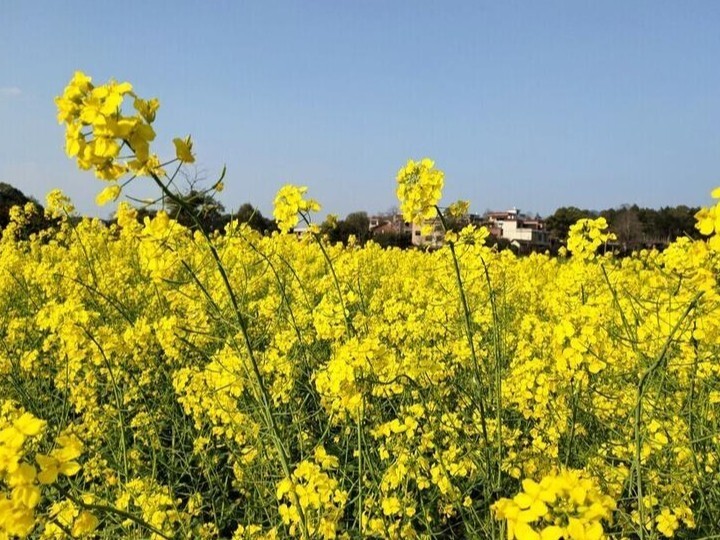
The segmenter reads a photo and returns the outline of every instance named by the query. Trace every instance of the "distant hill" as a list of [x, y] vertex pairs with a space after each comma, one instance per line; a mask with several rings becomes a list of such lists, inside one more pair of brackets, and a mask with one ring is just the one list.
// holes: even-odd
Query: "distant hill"
[[52, 224], [51, 220], [47, 220], [44, 215], [44, 208], [36, 199], [27, 196], [20, 190], [9, 184], [4, 182], [0, 182], [0, 229], [5, 229], [9, 223], [10, 217], [10, 209], [14, 206], [24, 206], [29, 202], [33, 203], [37, 208], [37, 212], [26, 226], [21, 234], [21, 237], [34, 233], [46, 228]]
[[36, 200], [26, 196], [23, 192], [8, 183], [0, 182], [0, 228], [5, 228], [9, 222], [9, 210], [14, 206], [22, 206], [31, 201], [39, 207], [40, 213], [42, 213], [43, 208]]

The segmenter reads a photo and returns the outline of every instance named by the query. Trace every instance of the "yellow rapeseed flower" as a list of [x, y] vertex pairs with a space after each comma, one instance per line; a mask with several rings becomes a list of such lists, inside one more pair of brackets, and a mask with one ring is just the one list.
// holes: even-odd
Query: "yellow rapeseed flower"
[[424, 158], [418, 162], [411, 160], [397, 172], [397, 188], [396, 192], [401, 205], [400, 209], [406, 221], [418, 224], [422, 224], [425, 219], [433, 217], [436, 211], [435, 207], [441, 198], [444, 181], [444, 173], [440, 170], [434, 168], [434, 161], [428, 158]]
[[184, 163], [192, 163], [196, 160], [192, 153], [192, 141], [189, 136], [184, 139], [178, 138], [174, 138], [173, 142], [175, 146], [177, 159]]
[[312, 199], [305, 199], [304, 196], [308, 188], [304, 186], [284, 185], [275, 196], [273, 213], [279, 228], [283, 232], [288, 232], [298, 224], [299, 220], [298, 214], [303, 213], [307, 213], [320, 210], [320, 206], [318, 202]]

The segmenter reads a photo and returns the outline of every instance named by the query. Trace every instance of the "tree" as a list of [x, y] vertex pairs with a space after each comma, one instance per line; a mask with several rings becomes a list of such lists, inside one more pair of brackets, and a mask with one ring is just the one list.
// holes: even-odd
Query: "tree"
[[578, 220], [586, 218], [592, 218], [596, 217], [597, 213], [586, 209], [580, 209], [574, 206], [558, 208], [553, 215], [549, 216], [545, 221], [546, 229], [552, 239], [561, 241], [566, 239], [568, 235], [570, 226], [577, 222]]
[[347, 236], [354, 235], [359, 243], [363, 244], [370, 238], [370, 224], [368, 214], [363, 211], [361, 212], [354, 212], [347, 215], [344, 221], [344, 232]]
[[18, 206], [23, 207], [28, 202], [32, 201], [19, 190], [11, 185], [0, 181], [0, 228], [5, 228], [9, 222], [9, 215], [10, 209], [14, 206]]
[[681, 236], [688, 236], [692, 238], [701, 238], [699, 231], [695, 226], [696, 222], [695, 214], [701, 209], [697, 207], [688, 207], [684, 205], [674, 207], [664, 207], [656, 212], [656, 218], [655, 229], [659, 239], [668, 242], [673, 240]]
[[369, 218], [366, 212], [352, 212], [346, 216], [345, 220], [339, 220], [335, 222], [327, 219], [321, 226], [321, 230], [328, 238], [332, 242], [341, 242], [346, 245], [351, 235], [354, 236], [359, 244], [364, 244], [370, 237], [370, 233]]
[[610, 226], [610, 230], [616, 234], [618, 243], [619, 242], [629, 249], [635, 247], [645, 240], [645, 235], [643, 229], [643, 225], [639, 218], [639, 208], [635, 205], [624, 205], [619, 209], [615, 210], [607, 215], [604, 214]]
[[390, 232], [386, 232], [373, 235], [372, 238], [375, 243], [384, 248], [393, 247], [397, 247], [402, 249], [412, 247], [412, 239], [411, 235], [404, 233]]
[[264, 217], [260, 211], [249, 203], [244, 203], [232, 217], [234, 219], [242, 223], [246, 223], [253, 229], [264, 234], [268, 234], [278, 230], [274, 220]]
[[[620, 208], [604, 210], [602, 214], [613, 227], [620, 241], [633, 243], [631, 236], [638, 236], [637, 228], [639, 223], [640, 233], [640, 241], [647, 244], [666, 244], [681, 236], [688, 236], [692, 238], [700, 238], [699, 232], [695, 227], [696, 220], [695, 215], [700, 208], [682, 205], [675, 207], [663, 207], [658, 210], [650, 208], [642, 208], [635, 205], [624, 205]], [[638, 220], [631, 216], [633, 213]]]
[[224, 206], [206, 191], [198, 191], [192, 188], [188, 193], [184, 194], [181, 193], [176, 196], [182, 201], [182, 205], [172, 200], [165, 201], [165, 209], [168, 215], [183, 225], [193, 230], [197, 228], [198, 224], [192, 216], [195, 215], [202, 226], [207, 231], [212, 231], [221, 228], [226, 221], [223, 217]]
[[36, 206], [36, 211], [31, 217], [21, 233], [21, 237], [26, 237], [33, 233], [36, 233], [52, 225], [54, 221], [45, 218], [43, 206], [35, 199], [27, 196], [21, 191], [8, 183], [0, 182], [0, 229], [6, 228], [9, 222], [10, 209], [14, 206], [24, 207], [28, 203], [32, 203]]

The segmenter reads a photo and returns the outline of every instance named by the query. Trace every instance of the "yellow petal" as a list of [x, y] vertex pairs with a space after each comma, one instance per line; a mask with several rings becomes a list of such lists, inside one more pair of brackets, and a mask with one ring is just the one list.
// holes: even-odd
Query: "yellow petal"
[[1, 443], [10, 448], [20, 448], [24, 443], [26, 439], [25, 435], [15, 427], [11, 426], [11, 427], [1, 430], [0, 431], [0, 443]]
[[36, 476], [36, 470], [33, 465], [26, 463], [22, 463], [9, 475], [8, 482], [11, 486], [26, 485], [32, 483]]
[[514, 531], [515, 537], [519, 540], [540, 540], [541, 538], [539, 533], [535, 531], [532, 527], [525, 523], [517, 523]]
[[13, 489], [11, 493], [11, 497], [14, 502], [19, 503], [29, 508], [34, 508], [39, 503], [41, 495], [40, 490], [37, 486], [31, 485], [22, 485]]
[[96, 204], [102, 206], [108, 203], [108, 202], [117, 200], [117, 199], [121, 193], [121, 188], [116, 183], [103, 189], [96, 197]]
[[97, 528], [99, 521], [94, 515], [87, 511], [82, 511], [73, 524], [72, 535], [78, 537], [90, 533]]
[[58, 471], [57, 467], [50, 467], [40, 472], [37, 476], [38, 480], [41, 484], [49, 485], [56, 481], [58, 475]]
[[67, 476], [72, 476], [76, 474], [82, 467], [76, 462], [72, 461], [67, 463], [63, 463], [60, 467], [59, 472]]
[[192, 148], [192, 143], [189, 137], [185, 140], [178, 138], [173, 139], [176, 149], [176, 156], [181, 162], [186, 163], [193, 163], [195, 159], [191, 152]]
[[559, 540], [564, 537], [566, 532], [564, 528], [554, 525], [545, 527], [541, 532], [540, 535], [541, 540]]
[[40, 433], [45, 428], [45, 421], [35, 418], [31, 413], [23, 413], [14, 423], [14, 427], [26, 436], [34, 436]]

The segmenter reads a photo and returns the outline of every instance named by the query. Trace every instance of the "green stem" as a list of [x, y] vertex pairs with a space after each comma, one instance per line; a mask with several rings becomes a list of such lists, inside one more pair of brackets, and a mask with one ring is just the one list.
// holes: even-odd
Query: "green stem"
[[[353, 327], [348, 317], [348, 313], [338, 278], [333, 264], [319, 234], [311, 230], [311, 234], [318, 245], [331, 273], [333, 280], [339, 299], [342, 311], [347, 334], [350, 336], [354, 335]], [[301, 213], [301, 217], [308, 227], [312, 226], [307, 216]]]
[[638, 385], [634, 419], [634, 428], [635, 452], [634, 452], [638, 509], [640, 520], [640, 525], [639, 532], [640, 540], [644, 540], [645, 536], [645, 528], [641, 452], [642, 440], [641, 436], [642, 414], [642, 402], [651, 376], [660, 369], [666, 358], [666, 356], [675, 334], [693, 309], [695, 308], [699, 300], [704, 293], [700, 291], [689, 304], [682, 315], [673, 327], [665, 342], [663, 347], [653, 363], [643, 374]]
[[488, 287], [493, 319], [493, 342], [495, 358], [495, 367], [494, 372], [496, 400], [496, 433], [497, 455], [497, 476], [496, 489], [499, 491], [501, 487], [502, 473], [503, 439], [502, 436], [502, 379], [501, 375], [502, 365], [502, 345], [498, 334], [500, 326], [500, 321], [498, 313], [495, 290], [492, 285], [488, 267], [484, 258], [481, 258]]
[[[471, 320], [471, 314], [466, 296], [458, 259], [454, 243], [450, 241], [447, 244], [450, 250], [456, 280], [458, 287], [459, 295], [464, 317], [464, 328], [471, 354], [478, 393], [478, 400], [481, 425], [485, 446], [487, 476], [488, 480], [493, 477], [490, 441], [488, 434], [485, 405], [483, 396], [484, 392], [482, 381], [482, 375], [474, 343], [474, 335]], [[436, 211], [445, 232], [448, 230], [446, 221], [439, 207], [435, 206]], [[485, 502], [488, 503], [490, 499], [490, 482], [485, 482], [483, 487], [485, 492]], [[495, 529], [493, 525], [492, 530], [492, 536], [495, 537]]]
[[105, 366], [108, 371], [112, 385], [114, 398], [117, 410], [118, 419], [120, 430], [120, 438], [121, 452], [123, 464], [123, 470], [126, 480], [129, 473], [127, 457], [127, 445], [125, 439], [125, 426], [122, 411], [122, 404], [120, 398], [118, 385], [114, 375], [112, 367], [102, 347], [91, 333], [83, 327], [81, 327], [83, 331], [87, 336], [95, 345], [98, 349], [103, 359]]
[[[288, 454], [282, 442], [272, 409], [270, 397], [262, 376], [249, 335], [248, 324], [240, 309], [237, 297], [216, 248], [207, 232], [198, 217], [186, 203], [169, 189], [153, 171], [150, 175], [163, 192], [163, 194], [189, 214], [206, 241], [216, 267], [221, 277], [225, 289], [229, 297], [240, 328], [253, 373], [259, 392], [259, 401], [261, 405], [266, 425], [270, 431], [272, 440], [278, 454], [283, 472], [288, 480], [291, 476]], [[297, 496], [293, 490], [292, 495], [300, 517], [301, 527], [303, 538], [308, 538], [307, 522]]]
[[75, 504], [87, 510], [95, 510], [114, 514], [129, 520], [145, 528], [163, 538], [167, 540], [172, 540], [172, 537], [167, 535], [153, 525], [129, 512], [108, 505], [87, 503], [68, 494], [67, 497]]

